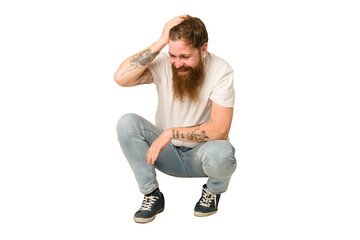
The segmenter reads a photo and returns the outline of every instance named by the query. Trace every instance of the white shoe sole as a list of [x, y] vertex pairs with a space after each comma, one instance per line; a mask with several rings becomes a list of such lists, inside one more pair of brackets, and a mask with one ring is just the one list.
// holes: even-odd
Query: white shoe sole
[[198, 217], [204, 217], [212, 215], [216, 213], [217, 211], [217, 210], [212, 212], [206, 213], [198, 212], [194, 211], [194, 215]]
[[153, 217], [149, 218], [138, 218], [134, 216], [134, 221], [138, 223], [148, 223], [154, 220], [157, 214], [158, 214], [164, 211], [164, 208], [160, 209]]

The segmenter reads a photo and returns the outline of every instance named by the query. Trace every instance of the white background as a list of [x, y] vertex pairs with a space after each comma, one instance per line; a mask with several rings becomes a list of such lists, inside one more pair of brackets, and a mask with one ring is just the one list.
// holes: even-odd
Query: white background
[[[360, 77], [360, 10], [355, 1], [279, 1], [186, 1], [1, 1], [0, 8], [0, 192], [0, 239], [138, 239], [148, 237], [159, 239], [309, 239], [360, 239], [360, 173], [360, 103], [359, 85]], [[238, 166], [227, 192], [222, 195], [218, 213], [208, 218], [195, 218], [193, 208], [201, 193], [201, 186], [207, 179], [187, 179], [175, 178], [159, 173], [158, 178], [166, 198], [166, 210], [150, 224], [142, 225], [132, 222], [133, 213], [140, 207], [142, 198], [130, 168], [119, 147], [115, 129], [118, 118], [127, 112], [135, 112], [153, 121], [157, 102], [156, 91], [154, 85], [131, 88], [120, 88], [113, 80], [114, 71], [125, 58], [147, 47], [160, 37], [164, 24], [173, 17], [187, 13], [200, 18], [206, 23], [209, 34], [209, 51], [227, 60], [235, 70], [236, 103], [234, 119], [230, 137], [237, 151]]]

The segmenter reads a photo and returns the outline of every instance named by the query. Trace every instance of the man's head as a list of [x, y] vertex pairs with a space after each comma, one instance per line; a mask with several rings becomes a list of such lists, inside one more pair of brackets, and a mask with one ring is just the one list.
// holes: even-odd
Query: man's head
[[204, 23], [199, 19], [188, 16], [184, 21], [170, 30], [169, 39], [169, 48], [170, 62], [172, 66], [173, 78], [173, 87], [174, 97], [179, 99], [182, 101], [185, 97], [189, 97], [190, 101], [194, 101], [198, 100], [199, 89], [204, 79], [204, 59], [207, 53], [207, 46], [208, 36]]
[[199, 18], [192, 17], [188, 15], [187, 16], [183, 22], [178, 25], [173, 27], [170, 31], [169, 35], [169, 39], [173, 41], [180, 40], [186, 41], [188, 44], [192, 45], [192, 47], [199, 49], [206, 43], [208, 42], [208, 34], [206, 28], [204, 24]]

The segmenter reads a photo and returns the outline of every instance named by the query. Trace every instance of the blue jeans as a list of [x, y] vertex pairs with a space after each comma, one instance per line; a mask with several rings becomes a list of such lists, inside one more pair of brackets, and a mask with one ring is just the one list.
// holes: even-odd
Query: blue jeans
[[155, 190], [158, 186], [155, 168], [162, 172], [172, 176], [181, 177], [208, 177], [207, 186], [210, 191], [217, 194], [223, 193], [227, 190], [231, 176], [236, 168], [235, 150], [229, 141], [225, 140], [214, 140], [201, 143], [194, 148], [176, 147], [170, 142], [159, 155], [154, 165], [146, 163], [146, 155], [149, 147], [163, 131], [161, 130], [145, 119], [135, 114], [126, 114], [118, 120], [117, 129], [118, 139], [123, 152], [129, 163], [134, 173], [139, 186], [141, 194], [148, 194]]

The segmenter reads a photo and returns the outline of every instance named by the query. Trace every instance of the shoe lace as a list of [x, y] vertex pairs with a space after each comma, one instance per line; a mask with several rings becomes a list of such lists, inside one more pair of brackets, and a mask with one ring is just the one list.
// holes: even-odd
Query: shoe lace
[[156, 200], [160, 198], [156, 196], [144, 196], [144, 197], [141, 208], [140, 209], [142, 212], [143, 210], [150, 211], [151, 209], [151, 208], [156, 201]]
[[200, 205], [206, 207], [210, 207], [211, 202], [214, 200], [215, 202], [215, 207], [216, 205], [216, 194], [212, 193], [209, 189], [205, 188], [204, 187], [203, 192], [202, 199], [200, 201]]

